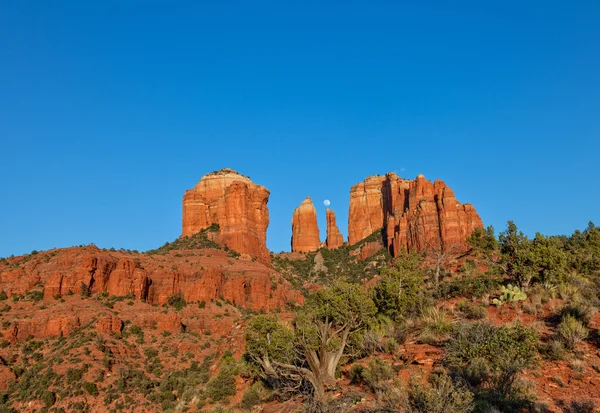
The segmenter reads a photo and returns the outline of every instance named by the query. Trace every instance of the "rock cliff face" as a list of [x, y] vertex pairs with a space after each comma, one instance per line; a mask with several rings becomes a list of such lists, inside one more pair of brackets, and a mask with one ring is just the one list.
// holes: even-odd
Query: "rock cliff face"
[[269, 192], [265, 187], [253, 183], [249, 178], [229, 169], [223, 169], [204, 176], [193, 189], [186, 191], [183, 198], [182, 225], [182, 236], [188, 236], [196, 233], [214, 223], [220, 225], [220, 232], [217, 241], [241, 253], [246, 253], [256, 258], [262, 263], [269, 264], [270, 255], [266, 245], [266, 232], [269, 222], [268, 206]]
[[[21, 294], [38, 289], [42, 284], [44, 300], [55, 301], [58, 296], [78, 295], [89, 295], [106, 293], [110, 296], [133, 296], [137, 299], [150, 304], [164, 305], [172, 295], [179, 295], [188, 302], [209, 301], [219, 299], [229, 300], [233, 305], [258, 311], [262, 309], [266, 311], [282, 308], [289, 302], [302, 303], [302, 294], [296, 290], [275, 271], [259, 262], [254, 262], [248, 257], [231, 258], [226, 251], [215, 249], [193, 250], [179, 250], [164, 254], [153, 255], [103, 251], [95, 247], [85, 247], [47, 251], [28, 258], [16, 257], [10, 259], [10, 264], [0, 264], [0, 291], [5, 291], [8, 295]], [[50, 333], [71, 330], [80, 324], [76, 319], [60, 321], [45, 322], [45, 327]], [[116, 330], [120, 323], [116, 320], [103, 320], [101, 326], [103, 330]], [[22, 322], [20, 334], [25, 334], [28, 327]]]
[[458, 203], [452, 190], [442, 181], [438, 180], [433, 183], [421, 175], [412, 181], [403, 179], [391, 172], [383, 176], [372, 176], [351, 188], [349, 216], [349, 241], [351, 245], [365, 238], [376, 230], [384, 228], [384, 241], [393, 256], [405, 249], [419, 251], [430, 249], [454, 250], [458, 252], [467, 248], [466, 239], [474, 229], [483, 227], [482, 221], [472, 205]]
[[320, 237], [317, 220], [316, 210], [310, 197], [308, 197], [294, 210], [292, 221], [292, 233], [291, 246], [292, 252], [309, 252], [318, 250], [320, 246]]
[[333, 210], [328, 209], [326, 210], [327, 218], [327, 232], [326, 245], [328, 249], [333, 249], [338, 248], [343, 245], [344, 242], [343, 237], [336, 223], [336, 219], [335, 214]]

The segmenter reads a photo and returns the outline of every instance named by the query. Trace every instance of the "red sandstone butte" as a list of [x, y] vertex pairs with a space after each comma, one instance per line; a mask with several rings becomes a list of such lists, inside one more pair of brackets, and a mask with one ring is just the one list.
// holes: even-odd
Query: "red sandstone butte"
[[412, 181], [398, 177], [393, 173], [389, 173], [384, 176], [372, 176], [351, 188], [348, 229], [350, 245], [357, 243], [378, 229], [384, 228], [384, 240], [391, 254], [395, 256], [404, 249], [419, 251], [439, 248], [458, 251], [467, 249], [466, 239], [474, 229], [483, 227], [481, 219], [471, 204], [462, 204], [457, 201], [451, 188], [439, 179], [433, 183], [420, 174]]
[[333, 249], [338, 248], [342, 246], [344, 242], [343, 237], [336, 223], [336, 219], [335, 214], [333, 210], [328, 209], [326, 210], [327, 224], [327, 232], [326, 245], [328, 249]]
[[[116, 251], [101, 250], [93, 246], [50, 250], [32, 256], [9, 258], [10, 264], [0, 263], [0, 291], [6, 292], [9, 296], [43, 288], [44, 301], [53, 302], [61, 296], [105, 293], [110, 296], [130, 296], [149, 304], [166, 304], [172, 295], [179, 295], [188, 302], [208, 301], [219, 299], [229, 300], [233, 305], [258, 311], [262, 310], [269, 311], [284, 308], [288, 302], [302, 303], [304, 297], [275, 271], [264, 264], [247, 259], [229, 257], [227, 251], [216, 249], [174, 251], [167, 254], [140, 254]], [[50, 313], [40, 314], [35, 325], [23, 320], [12, 334], [23, 338], [41, 326], [47, 336], [57, 335], [61, 332], [66, 334], [81, 324], [76, 318], [67, 320]], [[103, 330], [117, 329], [119, 321], [102, 319], [98, 327]]]
[[266, 231], [269, 223], [268, 202], [270, 192], [264, 187], [253, 183], [249, 178], [230, 169], [223, 169], [205, 175], [194, 188], [185, 192], [183, 199], [182, 224], [182, 236], [188, 236], [196, 233], [214, 223], [219, 224], [220, 232], [217, 241], [241, 253], [246, 253], [263, 263], [270, 264], [270, 255], [266, 245]]
[[320, 247], [320, 236], [317, 221], [317, 217], [315, 208], [310, 197], [307, 197], [294, 211], [292, 221], [292, 233], [291, 246], [292, 252], [309, 252], [318, 250]]

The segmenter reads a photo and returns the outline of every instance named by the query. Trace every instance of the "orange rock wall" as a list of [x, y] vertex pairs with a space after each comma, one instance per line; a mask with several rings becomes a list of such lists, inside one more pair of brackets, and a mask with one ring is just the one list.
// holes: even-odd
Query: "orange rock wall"
[[354, 244], [381, 228], [384, 228], [384, 241], [393, 256], [405, 249], [419, 251], [441, 247], [446, 250], [462, 251], [467, 248], [466, 239], [474, 229], [483, 227], [482, 221], [472, 205], [458, 203], [452, 190], [442, 181], [438, 180], [433, 183], [421, 175], [413, 180], [402, 179], [393, 173], [389, 173], [384, 176], [373, 176], [352, 187], [350, 195], [349, 222], [349, 244]]
[[266, 233], [269, 222], [268, 204], [269, 192], [265, 187], [255, 184], [248, 178], [230, 169], [226, 169], [204, 176], [193, 189], [187, 190], [183, 197], [182, 214], [182, 237], [194, 234], [214, 223], [220, 224], [220, 233], [217, 241], [241, 253], [247, 253], [266, 264], [270, 263], [270, 255], [266, 245]]

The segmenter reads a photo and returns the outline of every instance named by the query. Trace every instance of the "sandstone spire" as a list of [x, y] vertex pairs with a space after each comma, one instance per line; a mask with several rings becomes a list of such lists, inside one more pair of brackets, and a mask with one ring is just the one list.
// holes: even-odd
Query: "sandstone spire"
[[307, 197], [295, 210], [293, 214], [292, 225], [292, 233], [291, 246], [292, 252], [308, 252], [318, 250], [320, 245], [320, 238], [315, 207], [314, 206], [310, 197]]
[[344, 242], [343, 237], [336, 223], [336, 219], [335, 214], [333, 210], [328, 209], [326, 210], [327, 218], [327, 232], [326, 245], [328, 249], [333, 249], [338, 248], [343, 245]]

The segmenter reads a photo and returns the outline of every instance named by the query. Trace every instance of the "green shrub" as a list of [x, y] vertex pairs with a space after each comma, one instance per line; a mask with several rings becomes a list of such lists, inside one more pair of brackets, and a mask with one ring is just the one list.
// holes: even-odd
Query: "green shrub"
[[83, 375], [83, 371], [79, 369], [78, 369], [71, 368], [67, 369], [66, 374], [67, 382], [71, 384], [71, 383], [75, 383], [80, 381], [82, 379]]
[[552, 339], [541, 347], [541, 350], [544, 357], [550, 360], [562, 360], [566, 359], [567, 351], [564, 344], [562, 340], [556, 339]]
[[438, 299], [448, 299], [457, 297], [472, 298], [478, 298], [493, 292], [498, 289], [500, 284], [502, 281], [502, 277], [493, 273], [488, 274], [484, 274], [472, 277], [455, 277], [449, 280], [440, 282], [434, 292], [434, 297]]
[[261, 403], [260, 388], [258, 384], [256, 384], [247, 389], [244, 394], [240, 403], [241, 407], [245, 410], [251, 411], [253, 407], [258, 405]]
[[568, 315], [573, 317], [580, 321], [585, 327], [589, 326], [591, 319], [594, 314], [596, 310], [592, 307], [580, 301], [572, 301], [566, 305], [559, 311], [559, 315], [562, 319]]
[[351, 367], [348, 371], [348, 378], [350, 379], [350, 383], [355, 385], [361, 383], [362, 379], [362, 375], [364, 370], [363, 366], [359, 364], [355, 364], [351, 366]]
[[405, 408], [407, 413], [471, 413], [474, 409], [474, 395], [462, 384], [455, 382], [445, 373], [440, 373], [436, 374], [432, 373], [428, 379], [428, 386], [425, 386], [419, 379], [410, 381], [408, 397]]
[[531, 367], [536, 363], [537, 355], [538, 338], [536, 333], [533, 329], [517, 324], [513, 326], [503, 325], [499, 327], [479, 322], [459, 327], [452, 339], [447, 342], [444, 364], [470, 384], [476, 391], [477, 398], [485, 400], [500, 408], [508, 410], [529, 406], [532, 402], [531, 397], [517, 379], [519, 374], [523, 369]]
[[234, 360], [230, 358], [228, 358], [221, 361], [218, 374], [209, 381], [206, 386], [206, 394], [213, 402], [226, 401], [228, 397], [236, 394], [236, 390], [235, 377], [238, 371], [237, 366]]
[[464, 301], [459, 302], [457, 307], [459, 311], [461, 311], [467, 319], [474, 320], [479, 320], [484, 319], [487, 315], [487, 311], [484, 307], [477, 305], [470, 304], [469, 302], [462, 300]]
[[562, 401], [557, 404], [561, 407], [563, 413], [590, 413], [595, 412], [597, 408], [596, 403], [592, 400], [580, 401], [572, 400], [569, 404], [569, 402]]
[[377, 358], [369, 362], [368, 367], [363, 370], [361, 375], [365, 383], [374, 393], [385, 390], [390, 380], [395, 377], [395, 373], [391, 365], [387, 361]]
[[583, 323], [573, 316], [566, 314], [557, 328], [557, 335], [569, 350], [573, 350], [577, 344], [586, 339], [588, 335], [588, 329], [583, 324]]
[[176, 311], [181, 311], [187, 304], [184, 298], [179, 294], [173, 294], [168, 297], [168, 305], [174, 307]]
[[400, 257], [395, 263], [394, 267], [388, 268], [384, 268], [381, 273], [382, 277], [374, 289], [373, 300], [380, 312], [393, 320], [399, 320], [412, 315], [417, 315], [424, 306], [425, 297], [423, 292], [424, 276], [423, 270], [419, 267], [420, 261], [420, 257], [413, 255], [409, 255], [404, 257]]
[[48, 408], [52, 406], [56, 403], [56, 394], [48, 390], [46, 390], [41, 393], [40, 399], [44, 404]]
[[455, 322], [449, 316], [445, 310], [434, 307], [429, 307], [424, 310], [421, 320], [421, 340], [425, 337], [431, 337], [435, 341], [442, 341], [448, 338], [455, 326]]
[[0, 290], [0, 301], [3, 301], [7, 299], [8, 297], [8, 296], [4, 290]]
[[88, 393], [93, 396], [98, 396], [99, 392], [98, 393], [97, 385], [94, 383], [88, 382], [84, 382], [83, 385], [83, 389]]

